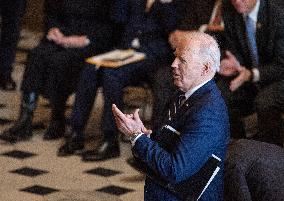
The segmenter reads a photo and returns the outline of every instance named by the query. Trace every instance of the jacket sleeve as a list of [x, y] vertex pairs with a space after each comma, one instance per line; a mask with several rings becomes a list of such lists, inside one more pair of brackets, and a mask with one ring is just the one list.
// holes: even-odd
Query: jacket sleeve
[[225, 49], [230, 51], [235, 55], [239, 62], [239, 63], [243, 63], [244, 62], [235, 44], [238, 44], [239, 42], [237, 36], [234, 24], [235, 26], [235, 21], [233, 16], [235, 12], [235, 11], [229, 0], [223, 0], [222, 5], [222, 16], [224, 21], [225, 27], [225, 31], [224, 29], [225, 35]]
[[[208, 108], [207, 111], [199, 111], [189, 115], [191, 116], [187, 120], [184, 128], [181, 132], [181, 137], [174, 151], [170, 153], [160, 147], [158, 143], [150, 139], [145, 136], [141, 136], [136, 142], [133, 148], [133, 154], [147, 164], [149, 168], [154, 171], [164, 179], [173, 184], [178, 183], [188, 178], [197, 172], [205, 163], [213, 153], [218, 154], [214, 152], [221, 147], [225, 149], [228, 139], [228, 134], [226, 120], [218, 115], [212, 109]], [[221, 115], [226, 113], [220, 114]]]
[[[267, 83], [271, 83], [277, 81], [284, 80], [284, 15], [282, 11], [276, 10], [280, 12], [277, 12], [273, 13], [274, 17], [274, 21], [275, 27], [272, 28], [275, 29], [275, 33], [274, 37], [271, 42], [273, 43], [273, 49], [272, 58], [266, 58], [268, 61], [262, 61], [259, 67], [260, 77], [260, 83], [265, 85]], [[265, 57], [269, 57], [266, 55], [262, 56]]]

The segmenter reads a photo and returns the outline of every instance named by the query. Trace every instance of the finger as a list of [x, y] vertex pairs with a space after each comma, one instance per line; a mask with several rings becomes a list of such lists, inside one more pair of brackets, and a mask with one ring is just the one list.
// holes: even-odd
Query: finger
[[230, 90], [233, 91], [237, 90], [241, 84], [242, 83], [242, 79], [241, 76], [238, 76], [238, 77], [231, 81], [230, 86]]
[[234, 57], [234, 55], [228, 50], [227, 49], [225, 53], [227, 57]]
[[126, 117], [132, 119], [133, 118], [133, 114], [126, 114]]
[[115, 104], [113, 104], [112, 109], [113, 113], [116, 117], [122, 119], [120, 120], [125, 120], [126, 118], [126, 116], [117, 108]]
[[142, 130], [143, 133], [147, 135], [151, 134], [152, 132], [153, 131], [149, 129], [148, 131], [148, 129], [144, 127]]
[[140, 120], [139, 114], [139, 110], [141, 109], [135, 109], [133, 116], [133, 119], [136, 120]]

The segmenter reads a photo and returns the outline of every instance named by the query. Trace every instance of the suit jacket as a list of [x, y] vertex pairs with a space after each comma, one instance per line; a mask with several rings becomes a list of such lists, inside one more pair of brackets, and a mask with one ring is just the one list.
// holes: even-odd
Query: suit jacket
[[185, 30], [198, 30], [200, 26], [204, 24], [208, 24], [215, 4], [215, 0], [201, 0], [197, 1], [193, 0], [178, 0], [178, 6], [179, 12], [181, 16], [181, 21], [178, 26], [178, 29]]
[[125, 25], [124, 33], [122, 35], [122, 39], [121, 46], [125, 48], [131, 48], [131, 43], [134, 38], [138, 38], [140, 43], [139, 51], [145, 52], [149, 58], [159, 59], [163, 61], [171, 55], [171, 48], [168, 42], [169, 33], [176, 29], [177, 23], [176, 1], [174, 0], [169, 2], [165, 1], [156, 0], [152, 6], [149, 11], [145, 11], [146, 5], [147, 0], [121, 0], [125, 2], [120, 4], [125, 5], [124, 10], [126, 9], [125, 15], [127, 14], [126, 20], [124, 21]]
[[112, 33], [115, 25], [111, 18], [111, 14], [115, 8], [112, 6], [112, 2], [117, 0], [58, 0], [45, 0], [44, 5], [45, 18], [44, 19], [46, 31], [53, 27], [57, 27], [66, 35], [86, 35], [91, 41], [90, 45], [101, 51], [109, 48], [112, 44], [111, 39], [112, 41], [113, 34]]
[[[276, 81], [284, 80], [284, 21], [283, 2], [281, 5], [274, 0], [260, 0], [260, 4], [256, 28], [256, 37], [259, 59], [259, 64], [258, 68], [260, 73], [260, 80], [259, 85], [264, 86]], [[242, 65], [250, 69], [252, 64], [249, 54], [249, 51], [246, 38], [245, 24], [242, 15], [238, 13], [231, 4], [229, 0], [223, 0], [223, 17], [225, 25], [225, 32], [228, 44], [227, 48], [232, 51]]]
[[[176, 136], [163, 135], [160, 131], [156, 131], [151, 134], [151, 139], [145, 136], [141, 136], [136, 142], [133, 148], [133, 154], [145, 163], [150, 171], [153, 171], [162, 178], [172, 184], [177, 184], [187, 179], [199, 171], [213, 153], [222, 160], [221, 170], [214, 179], [202, 196], [200, 200], [215, 200], [213, 201], [223, 200], [223, 163], [226, 149], [229, 137], [229, 127], [227, 111], [225, 104], [213, 80], [211, 80], [195, 92], [167, 123], [180, 132], [180, 137], [176, 139]], [[156, 200], [164, 200], [171, 201], [179, 199], [152, 179], [147, 177], [145, 183], [145, 200], [153, 201]]]

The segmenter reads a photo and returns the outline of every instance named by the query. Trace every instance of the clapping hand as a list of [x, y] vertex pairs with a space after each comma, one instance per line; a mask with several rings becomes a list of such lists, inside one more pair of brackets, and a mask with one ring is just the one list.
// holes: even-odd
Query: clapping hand
[[116, 106], [117, 105], [113, 104], [112, 107], [113, 114], [115, 118], [116, 123], [119, 130], [124, 134], [129, 137], [138, 132], [141, 132], [148, 135], [149, 133], [150, 135], [152, 131], [145, 128], [145, 127], [139, 116], [139, 109], [136, 109], [133, 114], [125, 114], [120, 111]]
[[234, 55], [229, 51], [227, 51], [225, 52], [226, 56], [225, 58], [221, 60], [220, 71], [218, 73], [223, 76], [231, 76], [235, 75], [239, 71], [240, 65], [238, 61]]
[[252, 75], [251, 71], [242, 66], [239, 66], [241, 67], [237, 68], [238, 73], [239, 73], [237, 77], [233, 79], [230, 83], [230, 87], [229, 85], [231, 91], [235, 91], [236, 90], [246, 82], [250, 80], [251, 80]]

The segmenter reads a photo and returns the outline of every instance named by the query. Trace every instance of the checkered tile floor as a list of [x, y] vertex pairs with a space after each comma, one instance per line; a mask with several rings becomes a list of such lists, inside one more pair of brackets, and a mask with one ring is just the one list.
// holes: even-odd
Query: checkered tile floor
[[[100, 162], [83, 163], [79, 156], [61, 157], [56, 156], [57, 149], [62, 145], [63, 140], [59, 140], [47, 142], [42, 140], [43, 133], [48, 124], [50, 111], [48, 103], [45, 99], [40, 99], [38, 108], [35, 114], [33, 125], [34, 136], [30, 141], [22, 142], [11, 145], [0, 139], [0, 201], [75, 201], [87, 201], [91, 200], [102, 201], [114, 201], [143, 200], [144, 175], [142, 175], [127, 165], [126, 161], [131, 155], [130, 144], [121, 142], [121, 157], [116, 159]], [[18, 89], [16, 92], [8, 92], [0, 91], [0, 132], [9, 127], [16, 120], [18, 113], [20, 97]], [[87, 145], [87, 150], [95, 147], [100, 137], [100, 120], [102, 105], [102, 95], [100, 92], [93, 109], [95, 112], [92, 113], [86, 132], [90, 139]], [[27, 53], [27, 52], [22, 42], [20, 50], [17, 54], [16, 64], [14, 68], [13, 77], [16, 81], [19, 87], [23, 72]], [[69, 101], [69, 106], [65, 116], [69, 116], [73, 100], [72, 96]]]

